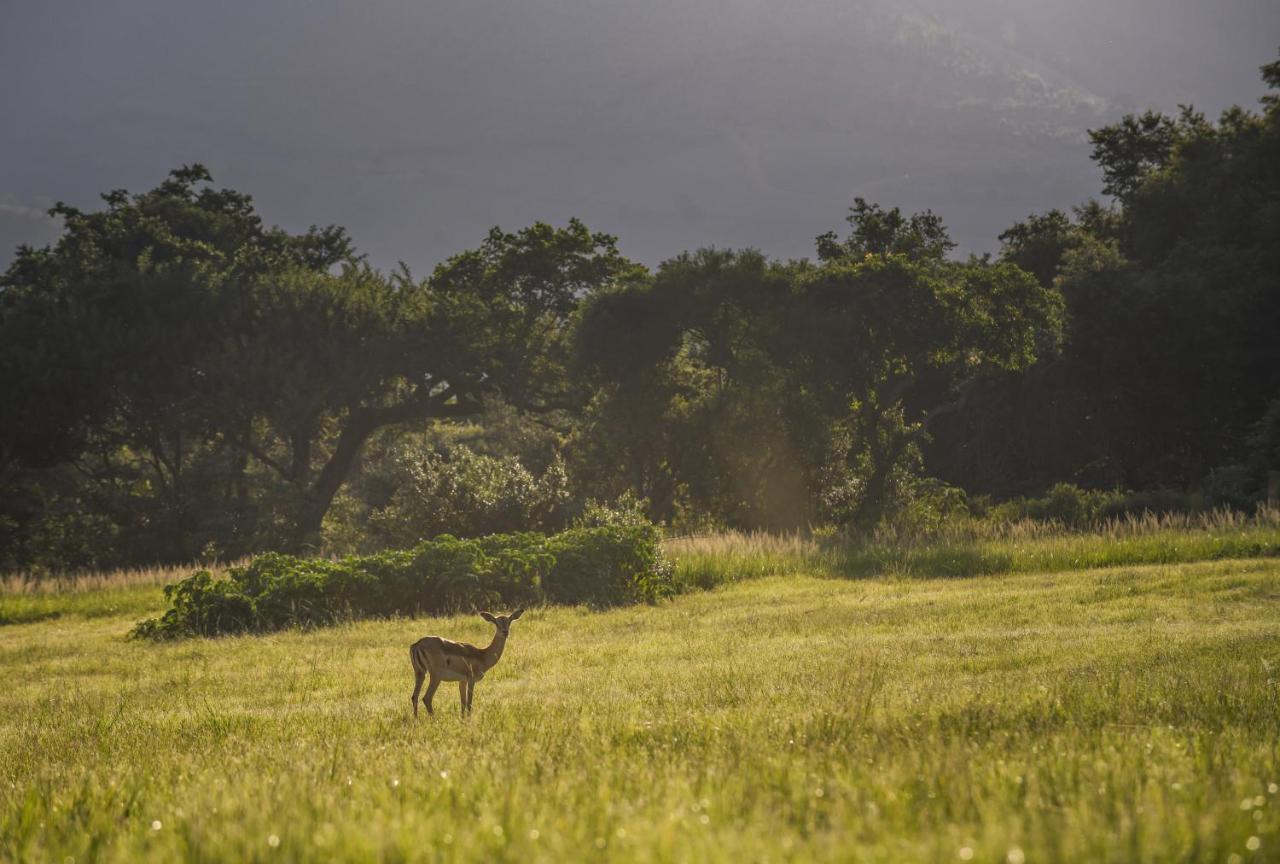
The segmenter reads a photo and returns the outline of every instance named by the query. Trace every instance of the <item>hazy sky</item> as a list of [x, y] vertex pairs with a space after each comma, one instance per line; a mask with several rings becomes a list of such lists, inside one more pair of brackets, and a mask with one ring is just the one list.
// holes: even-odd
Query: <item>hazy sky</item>
[[1234, 102], [1253, 106], [1262, 91], [1257, 66], [1276, 58], [1280, 39], [1280, 2], [1270, 0], [1040, 0], [390, 0], [0, 0], [0, 264], [18, 242], [48, 242], [57, 229], [41, 212], [58, 199], [90, 207], [106, 189], [148, 189], [181, 163], [203, 162], [220, 184], [251, 193], [266, 221], [297, 230], [315, 222], [344, 224], [379, 267], [403, 260], [421, 273], [447, 255], [475, 245], [489, 228], [582, 217], [590, 227], [619, 235], [623, 252], [651, 264], [691, 246], [754, 246], [781, 257], [811, 254], [813, 236], [838, 226], [854, 196], [940, 213], [964, 249], [994, 249], [996, 233], [1028, 212], [1077, 203], [1099, 190], [1084, 132], [1129, 110], [1191, 102], [1213, 113]]

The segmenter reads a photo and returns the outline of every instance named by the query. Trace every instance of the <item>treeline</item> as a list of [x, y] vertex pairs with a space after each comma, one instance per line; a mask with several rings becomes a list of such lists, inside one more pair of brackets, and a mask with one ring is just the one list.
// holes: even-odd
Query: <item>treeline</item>
[[[1131, 116], [1091, 134], [1109, 202], [1035, 215], [1003, 232], [999, 255], [959, 259], [940, 219], [856, 200], [846, 233], [819, 236], [813, 260], [779, 261], [754, 250], [685, 252], [650, 271], [619, 254], [615, 239], [578, 223], [493, 232], [425, 277], [372, 270], [341, 227], [315, 228], [298, 235], [264, 225], [246, 194], [215, 187], [203, 166], [183, 167], [147, 193], [110, 192], [94, 213], [58, 205], [64, 234], [49, 248], [21, 248], [0, 282], [0, 569], [60, 569], [232, 557], [264, 550], [372, 551], [446, 533], [462, 536], [650, 519], [681, 527], [872, 526], [923, 511], [962, 510], [1071, 483], [1087, 488], [1138, 490], [1134, 505], [1247, 507], [1280, 493], [1280, 96], [1270, 92], [1257, 112], [1233, 107], [1214, 122], [1195, 112]], [[1262, 68], [1267, 87], [1280, 90], [1280, 62]]]

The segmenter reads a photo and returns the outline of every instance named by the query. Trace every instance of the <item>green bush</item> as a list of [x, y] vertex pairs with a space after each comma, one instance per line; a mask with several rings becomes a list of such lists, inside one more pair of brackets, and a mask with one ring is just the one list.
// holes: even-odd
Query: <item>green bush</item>
[[275, 553], [260, 556], [245, 566], [231, 569], [226, 579], [216, 579], [206, 570], [164, 589], [171, 606], [160, 618], [143, 621], [133, 630], [136, 636], [153, 639], [269, 631], [292, 626], [316, 626], [354, 618], [443, 613], [493, 606], [520, 606], [543, 602], [601, 606], [655, 601], [673, 593], [671, 569], [659, 552], [657, 530], [648, 524], [575, 529], [551, 536], [528, 533], [461, 539], [445, 535], [410, 549], [331, 560], [299, 558]]
[[[1266, 502], [1268, 477], [1262, 469], [1245, 465], [1224, 465], [1210, 471], [1199, 488], [1192, 491], [1156, 488], [1141, 490], [1089, 490], [1067, 483], [1056, 484], [1040, 498], [1017, 498], [994, 505], [977, 498], [970, 506], [971, 515], [995, 524], [1007, 524], [1027, 520], [1056, 523], [1071, 530], [1086, 531], [1104, 528], [1109, 522], [1140, 517], [1146, 514], [1204, 514], [1223, 509], [1244, 513], [1250, 512]], [[1279, 490], [1280, 482], [1272, 481]]]
[[548, 544], [556, 561], [545, 582], [546, 599], [551, 602], [571, 604], [610, 605], [621, 602], [653, 602], [674, 593], [672, 569], [659, 552], [657, 530], [648, 525], [610, 525], [593, 528], [572, 529], [550, 538]]
[[405, 447], [395, 458], [394, 490], [386, 502], [369, 513], [360, 533], [367, 535], [366, 541], [383, 546], [407, 545], [447, 533], [468, 538], [527, 529], [551, 532], [566, 527], [570, 497], [567, 472], [558, 458], [537, 475], [514, 456], [499, 458], [477, 453], [460, 444], [438, 450], [422, 447]]

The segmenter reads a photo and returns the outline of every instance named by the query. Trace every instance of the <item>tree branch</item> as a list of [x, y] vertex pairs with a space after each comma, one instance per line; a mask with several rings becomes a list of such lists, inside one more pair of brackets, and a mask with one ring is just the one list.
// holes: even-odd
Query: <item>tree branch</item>
[[484, 405], [467, 392], [459, 393], [451, 386], [437, 394], [378, 408], [352, 408], [332, 454], [306, 493], [306, 502], [298, 525], [300, 542], [306, 543], [318, 537], [324, 518], [335, 496], [349, 474], [365, 441], [378, 429], [390, 425], [419, 420], [471, 416], [482, 413]]
[[264, 451], [253, 443], [252, 440], [246, 437], [240, 445], [244, 450], [260, 462], [268, 467], [274, 469], [283, 479], [290, 480], [290, 474], [287, 468], [279, 462], [271, 457]]
[[371, 426], [370, 431], [383, 426], [418, 420], [472, 416], [483, 411], [483, 404], [468, 392], [460, 393], [451, 385], [439, 393], [425, 398], [413, 399], [394, 405], [373, 409], [355, 409], [352, 414], [353, 418], [361, 415]]

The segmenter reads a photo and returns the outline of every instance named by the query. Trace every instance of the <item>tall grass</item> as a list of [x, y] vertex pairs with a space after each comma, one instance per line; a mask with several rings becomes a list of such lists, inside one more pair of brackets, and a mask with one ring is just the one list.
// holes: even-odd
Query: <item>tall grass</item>
[[736, 532], [668, 540], [664, 548], [675, 564], [677, 584], [686, 591], [765, 576], [801, 572], [837, 577], [860, 578], [881, 575], [905, 577], [964, 577], [1007, 572], [1045, 572], [1145, 564], [1172, 563], [1280, 555], [1280, 507], [1262, 507], [1252, 516], [1225, 509], [1197, 514], [1141, 514], [1110, 519], [1084, 531], [1050, 521], [995, 522], [969, 519], [948, 520], [930, 532], [908, 532], [889, 527], [867, 537], [786, 535]]
[[91, 618], [123, 614], [141, 614], [155, 609], [163, 603], [162, 586], [179, 581], [199, 569], [208, 569], [203, 565], [124, 569], [106, 572], [78, 572], [53, 576], [18, 574], [0, 578], [0, 625], [26, 623], [68, 615]]
[[826, 571], [831, 555], [816, 539], [799, 534], [774, 534], [763, 532], [726, 532], [718, 534], [668, 539], [663, 545], [663, 551], [675, 564], [675, 582], [681, 590], [708, 589], [725, 583], [776, 575], [786, 575], [804, 572]]

